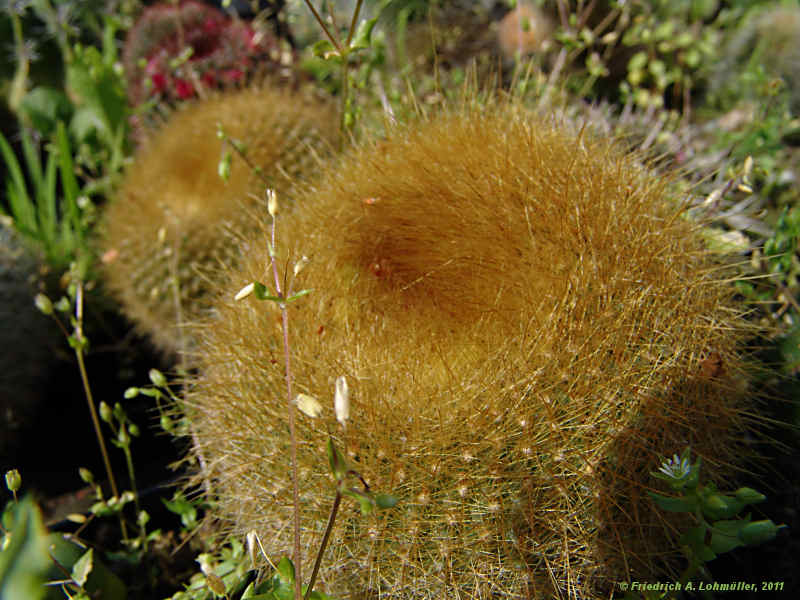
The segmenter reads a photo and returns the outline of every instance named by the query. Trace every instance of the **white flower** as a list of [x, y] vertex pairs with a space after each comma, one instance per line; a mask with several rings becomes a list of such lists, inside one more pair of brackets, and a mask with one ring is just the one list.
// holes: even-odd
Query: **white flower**
[[659, 469], [659, 471], [672, 478], [679, 480], [687, 476], [691, 469], [691, 464], [688, 457], [680, 458], [676, 453], [671, 460], [664, 461]]

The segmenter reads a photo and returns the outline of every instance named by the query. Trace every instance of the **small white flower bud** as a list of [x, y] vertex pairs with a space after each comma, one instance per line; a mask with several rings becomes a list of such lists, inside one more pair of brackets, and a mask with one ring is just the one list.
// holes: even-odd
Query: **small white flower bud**
[[35, 296], [35, 304], [39, 311], [46, 315], [53, 315], [53, 305], [50, 299], [45, 295], [40, 293]]
[[335, 396], [334, 401], [336, 418], [343, 427], [345, 426], [346, 422], [349, 418], [349, 390], [346, 379], [343, 375], [337, 378], [335, 385]]
[[294, 270], [293, 270], [295, 277], [299, 274], [309, 261], [308, 257], [304, 255], [294, 266]]
[[245, 286], [235, 295], [234, 300], [238, 301], [243, 299], [250, 295], [254, 290], [255, 285], [253, 281]]
[[306, 394], [301, 393], [297, 395], [295, 402], [299, 410], [311, 418], [317, 418], [321, 413], [323, 408], [320, 402], [315, 398]]
[[274, 189], [269, 188], [271, 189], [267, 189], [266, 194], [268, 210], [270, 216], [275, 217], [278, 212], [278, 207], [277, 196]]
[[167, 386], [167, 382], [166, 378], [158, 369], [152, 368], [149, 372], [149, 377], [152, 383], [157, 386], [162, 388]]
[[256, 547], [256, 538], [257, 534], [255, 530], [252, 530], [247, 533], [246, 538], [246, 543], [247, 551], [251, 561], [252, 568], [256, 567], [257, 548]]
[[747, 158], [745, 159], [743, 171], [743, 175], [746, 179], [749, 176], [752, 171], [753, 165], [753, 161], [752, 156], [747, 156]]

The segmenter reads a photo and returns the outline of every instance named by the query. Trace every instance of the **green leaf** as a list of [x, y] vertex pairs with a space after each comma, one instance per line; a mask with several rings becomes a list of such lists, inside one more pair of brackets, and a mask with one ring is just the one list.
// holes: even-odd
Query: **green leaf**
[[331, 59], [329, 58], [341, 59], [336, 49], [330, 40], [324, 39], [312, 44], [311, 50], [314, 56], [322, 58], [326, 60]]
[[0, 598], [38, 600], [45, 596], [44, 575], [51, 563], [47, 550], [47, 538], [45, 529], [38, 509], [30, 498], [26, 498], [13, 507], [13, 520], [9, 531], [10, 540], [5, 548], [0, 554]]
[[707, 530], [706, 526], [702, 525], [698, 525], [686, 531], [680, 539], [680, 544], [688, 547], [691, 555], [700, 560], [705, 562], [715, 559], [716, 555], [710, 547], [705, 542]]
[[[103, 564], [99, 557], [95, 556], [92, 559], [92, 566], [83, 588], [90, 598], [102, 598], [102, 600], [125, 600], [127, 592], [124, 584], [118, 577]], [[85, 555], [85, 548], [65, 539], [62, 534], [49, 534], [48, 539], [48, 551], [53, 563], [48, 574], [51, 579], [63, 579], [64, 573], [74, 571], [78, 563]]]
[[289, 297], [286, 300], [287, 303], [291, 302], [299, 298], [309, 294], [312, 292], [312, 289], [304, 289]]
[[182, 525], [191, 530], [197, 523], [197, 507], [180, 494], [176, 492], [173, 496], [173, 500], [167, 500], [162, 497], [162, 501], [168, 510], [180, 516]]
[[40, 234], [42, 240], [48, 247], [52, 247], [56, 243], [58, 230], [57, 197], [57, 183], [56, 179], [57, 171], [57, 157], [55, 153], [49, 152], [47, 159], [47, 163], [45, 169], [45, 175], [42, 187], [36, 189], [36, 193]]
[[293, 586], [295, 579], [295, 568], [292, 561], [287, 557], [283, 556], [276, 567], [276, 573], [281, 583], [290, 584]]
[[737, 547], [746, 545], [739, 538], [739, 533], [744, 527], [748, 525], [748, 521], [739, 519], [733, 520], [723, 520], [717, 521], [712, 524], [712, 529], [711, 548], [717, 554], [722, 554], [731, 551]]
[[223, 155], [218, 165], [218, 175], [224, 182], [228, 182], [230, 177], [231, 169], [232, 157], [232, 153], [228, 150], [226, 150]]
[[647, 492], [661, 509], [670, 512], [694, 512], [697, 503], [694, 498], [676, 497], [669, 497], [653, 492]]
[[377, 22], [377, 17], [370, 19], [361, 21], [351, 42], [350, 47], [351, 52], [369, 48], [371, 44], [371, 38], [372, 32]]
[[268, 288], [263, 284], [259, 282], [254, 282], [254, 293], [257, 299], [262, 300], [268, 300], [278, 302], [284, 302], [285, 300], [277, 296], [273, 296], [269, 294]]
[[[17, 157], [1, 132], [0, 134], [0, 150], [8, 172], [6, 186], [7, 195], [11, 214], [15, 221], [15, 226], [18, 230], [30, 232], [34, 237], [38, 228], [36, 222], [33, 202], [28, 193], [27, 184]], [[28, 134], [23, 131], [23, 136]]]
[[62, 239], [69, 247], [73, 246], [75, 234], [80, 230], [80, 213], [77, 201], [80, 192], [77, 180], [75, 175], [71, 149], [64, 124], [60, 121], [57, 125], [57, 145], [63, 197], [62, 213]]
[[53, 132], [58, 121], [70, 119], [72, 107], [67, 97], [61, 90], [47, 86], [38, 86], [27, 93], [20, 104], [20, 109], [30, 120], [31, 125], [45, 137], [49, 137]]
[[628, 69], [629, 73], [636, 72], [642, 70], [647, 63], [648, 59], [647, 52], [641, 51], [635, 54], [631, 58], [628, 63]]
[[91, 548], [83, 554], [73, 566], [71, 574], [72, 579], [82, 588], [83, 588], [93, 567], [93, 549]]

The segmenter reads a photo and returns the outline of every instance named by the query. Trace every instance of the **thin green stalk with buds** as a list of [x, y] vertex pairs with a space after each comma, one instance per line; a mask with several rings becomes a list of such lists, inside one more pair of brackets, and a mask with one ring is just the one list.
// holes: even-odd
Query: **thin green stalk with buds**
[[[294, 588], [296, 600], [302, 598], [302, 557], [300, 539], [300, 511], [297, 469], [297, 449], [295, 403], [293, 401], [289, 336], [288, 303], [308, 294], [312, 290], [303, 290], [296, 294], [292, 294], [291, 288], [293, 281], [289, 284], [287, 290], [282, 289], [276, 260], [276, 228], [278, 205], [276, 193], [269, 188], [266, 193], [268, 211], [271, 217], [271, 230], [268, 250], [272, 268], [276, 292], [274, 296], [268, 294], [266, 286], [258, 282], [250, 283], [236, 295], [236, 300], [242, 299], [254, 291], [259, 300], [270, 300], [276, 302], [281, 310], [287, 396], [291, 451], [292, 477], [294, 516], [293, 522], [294, 532]], [[296, 276], [302, 267], [302, 262], [295, 264], [294, 275]]]
[[[72, 283], [68, 287], [68, 295], [61, 298], [55, 306], [46, 295], [39, 293], [35, 299], [36, 305], [42, 313], [52, 316], [74, 350], [90, 414], [111, 490], [113, 496], [118, 498], [120, 496], [100, 425], [100, 421], [93, 397], [85, 363], [84, 355], [88, 346], [88, 340], [83, 333], [83, 311], [84, 283], [74, 264], [71, 270]], [[70, 335], [53, 309], [68, 313], [74, 308], [74, 316], [69, 317], [75, 331]], [[120, 513], [120, 523], [123, 539], [128, 542], [127, 529], [123, 518]]]
[[340, 125], [342, 134], [341, 139], [343, 144], [347, 131], [354, 125], [354, 116], [349, 110], [351, 99], [349, 94], [351, 83], [349, 75], [349, 62], [350, 56], [369, 48], [371, 44], [371, 35], [377, 21], [377, 17], [357, 23], [364, 0], [357, 0], [350, 22], [346, 37], [343, 41], [336, 33], [328, 28], [319, 13], [314, 7], [310, 0], [305, 0], [306, 4], [323, 31], [327, 39], [320, 40], [312, 48], [314, 54], [326, 60], [339, 61], [341, 70], [340, 78], [341, 90], [341, 116]]
[[[273, 590], [293, 588], [295, 600], [325, 599], [330, 597], [313, 590], [323, 557], [331, 535], [343, 496], [350, 496], [358, 500], [363, 514], [369, 514], [374, 507], [387, 508], [394, 506], [397, 501], [394, 497], [383, 494], [372, 495], [367, 483], [359, 473], [350, 467], [330, 436], [327, 445], [327, 451], [330, 467], [336, 481], [336, 492], [326, 528], [313, 567], [311, 577], [304, 594], [302, 588], [302, 556], [300, 542], [300, 512], [297, 470], [296, 407], [312, 418], [322, 413], [322, 407], [316, 399], [304, 394], [293, 395], [289, 334], [288, 304], [311, 292], [308, 288], [295, 293], [292, 289], [295, 278], [306, 262], [305, 256], [293, 266], [293, 278], [283, 290], [277, 264], [276, 231], [278, 204], [276, 193], [271, 188], [266, 191], [267, 207], [272, 221], [268, 249], [276, 294], [270, 295], [265, 285], [259, 282], [252, 282], [236, 293], [235, 300], [240, 300], [253, 293], [260, 300], [269, 300], [277, 303], [282, 313], [282, 329], [285, 363], [284, 367], [287, 395], [292, 467], [294, 543], [294, 560], [283, 559], [276, 568], [276, 577], [271, 584]], [[336, 382], [334, 406], [337, 419], [344, 429], [349, 416], [349, 393], [346, 379], [341, 375]], [[364, 489], [346, 487], [346, 480], [350, 477], [357, 477]], [[253, 532], [248, 537], [248, 544], [252, 547], [257, 534]]]
[[[300, 543], [300, 514], [297, 468], [297, 446], [295, 416], [295, 406], [293, 402], [291, 364], [289, 347], [289, 326], [287, 304], [288, 300], [284, 296], [277, 267], [275, 247], [277, 208], [277, 199], [274, 190], [267, 190], [268, 210], [272, 219], [271, 228], [271, 239], [269, 253], [271, 259], [274, 281], [282, 317], [282, 328], [285, 363], [285, 375], [288, 405], [288, 413], [291, 447], [292, 479], [294, 511], [294, 557], [296, 569], [295, 597], [299, 599], [301, 595], [302, 569], [302, 557]], [[286, 293], [291, 296], [291, 288]]]

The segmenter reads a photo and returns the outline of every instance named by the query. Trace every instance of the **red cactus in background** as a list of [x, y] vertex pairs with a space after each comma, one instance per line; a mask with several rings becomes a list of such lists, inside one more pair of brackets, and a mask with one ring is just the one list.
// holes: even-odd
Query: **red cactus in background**
[[270, 62], [277, 66], [281, 66], [281, 54], [276, 37], [258, 32], [247, 22], [230, 18], [215, 8], [194, 0], [188, 0], [178, 4], [157, 4], [147, 8], [127, 36], [123, 56], [130, 103], [135, 106], [153, 97], [174, 101], [193, 97], [203, 90], [238, 83], [259, 64]]

